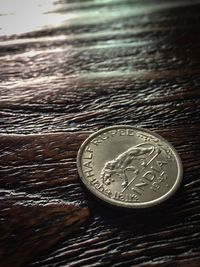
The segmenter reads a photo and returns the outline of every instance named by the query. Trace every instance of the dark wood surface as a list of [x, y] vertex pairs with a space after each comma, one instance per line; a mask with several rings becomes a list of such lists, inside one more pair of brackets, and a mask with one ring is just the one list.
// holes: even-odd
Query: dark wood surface
[[[0, 267], [30, 267], [125, 266], [200, 267], [200, 72], [200, 1], [190, 0], [134, 0], [58, 1], [54, 5], [52, 1], [16, 1], [14, 6], [10, 0], [0, 2], [0, 81]], [[174, 145], [182, 158], [184, 169], [183, 183], [178, 192], [168, 201], [157, 208], [141, 212], [136, 211], [129, 213], [105, 206], [89, 195], [80, 182], [76, 166], [76, 154], [81, 144], [91, 132], [103, 127], [117, 124], [127, 124], [147, 128], [159, 133]]]

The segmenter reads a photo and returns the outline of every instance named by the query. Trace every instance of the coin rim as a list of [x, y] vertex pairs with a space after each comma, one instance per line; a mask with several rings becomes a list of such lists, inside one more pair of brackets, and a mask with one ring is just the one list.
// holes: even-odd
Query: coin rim
[[[171, 143], [170, 143], [164, 138], [158, 134], [146, 129], [138, 127], [126, 125], [114, 125], [116, 126], [111, 126], [103, 128], [91, 134], [82, 144], [79, 149], [77, 156], [77, 164], [78, 172], [82, 181], [88, 190], [101, 200], [113, 206], [116, 206], [131, 209], [141, 209], [154, 206], [159, 204], [165, 201], [169, 198], [176, 192], [180, 185], [182, 181], [183, 171], [183, 167], [181, 159], [178, 153]], [[103, 132], [108, 131], [114, 129], [120, 129], [118, 128], [128, 129], [132, 129], [138, 131], [142, 131], [152, 135], [158, 138], [169, 146], [173, 153], [175, 157], [177, 164], [178, 171], [176, 180], [172, 188], [164, 195], [156, 199], [147, 202], [139, 203], [126, 203], [121, 201], [110, 199], [106, 196], [101, 193], [96, 189], [90, 185], [90, 184], [85, 177], [83, 172], [82, 169], [81, 162], [81, 158], [85, 148], [91, 140]]]

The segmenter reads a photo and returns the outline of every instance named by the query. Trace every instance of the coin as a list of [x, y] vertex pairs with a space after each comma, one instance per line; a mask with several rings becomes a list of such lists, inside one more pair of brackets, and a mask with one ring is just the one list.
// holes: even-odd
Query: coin
[[179, 155], [171, 144], [159, 135], [148, 130], [125, 125], [119, 125], [105, 128], [100, 130], [89, 136], [81, 146], [78, 153], [77, 160], [78, 171], [81, 178], [86, 187], [97, 197], [107, 203], [116, 206], [127, 208], [144, 208], [156, 205], [164, 201], [174, 194], [181, 182], [182, 178], [182, 164]]

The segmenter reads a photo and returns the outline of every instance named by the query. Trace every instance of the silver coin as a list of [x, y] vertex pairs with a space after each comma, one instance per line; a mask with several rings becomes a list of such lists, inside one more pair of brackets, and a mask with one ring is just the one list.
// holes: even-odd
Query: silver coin
[[159, 135], [147, 130], [130, 126], [122, 125], [104, 128], [98, 131], [87, 138], [80, 148], [78, 153], [77, 160], [78, 171], [83, 182], [92, 193], [100, 199], [112, 205], [128, 208], [144, 208], [159, 204], [169, 198], [176, 191], [180, 184], [182, 179], [182, 164], [179, 156], [171, 144]]

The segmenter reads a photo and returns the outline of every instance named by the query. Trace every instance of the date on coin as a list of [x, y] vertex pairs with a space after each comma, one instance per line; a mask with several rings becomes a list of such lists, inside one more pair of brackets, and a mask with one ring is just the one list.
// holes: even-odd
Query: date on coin
[[88, 137], [86, 141], [81, 146], [78, 153], [77, 160], [78, 171], [81, 178], [86, 187], [97, 197], [103, 201], [115, 206], [127, 208], [144, 208], [156, 205], [166, 200], [176, 191], [180, 184], [182, 179], [182, 164], [179, 156], [173, 146], [163, 138], [157, 134], [147, 130], [130, 126], [122, 125], [104, 128], [100, 130]]

